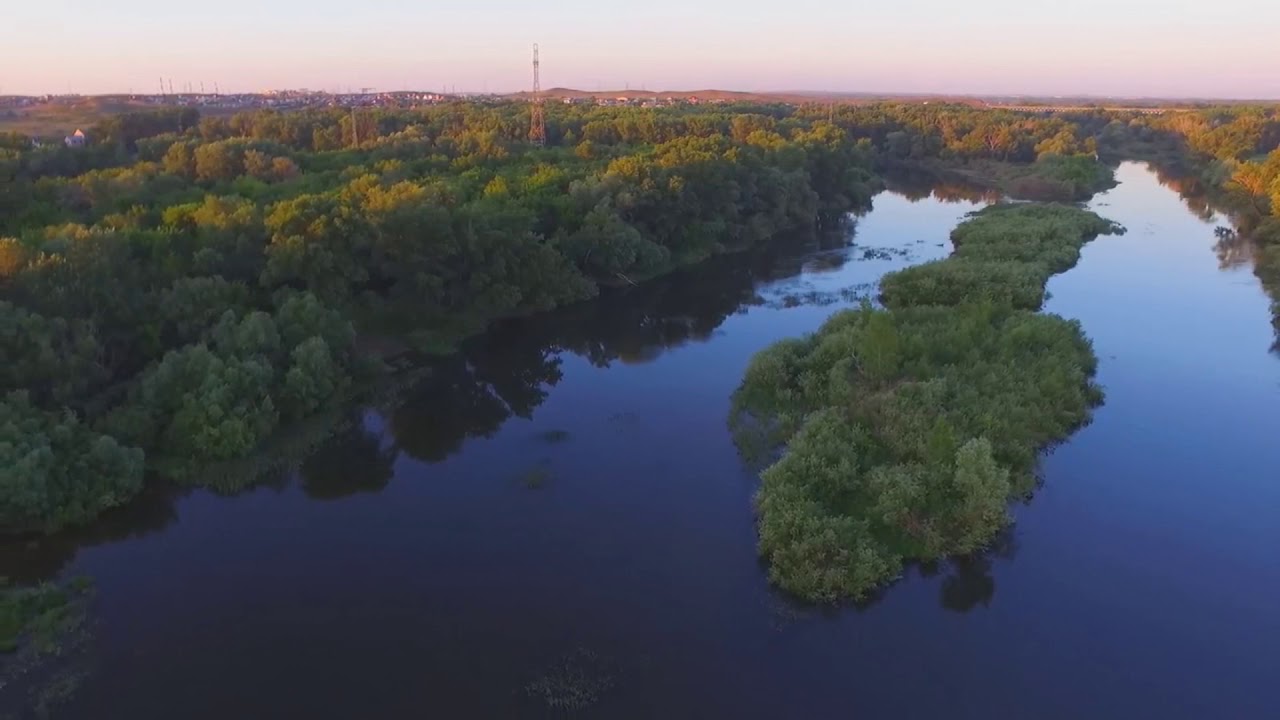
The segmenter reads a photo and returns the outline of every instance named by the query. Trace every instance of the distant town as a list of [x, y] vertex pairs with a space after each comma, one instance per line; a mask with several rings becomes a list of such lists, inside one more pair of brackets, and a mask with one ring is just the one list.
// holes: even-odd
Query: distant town
[[[0, 111], [61, 104], [74, 105], [89, 99], [158, 107], [193, 107], [201, 109], [231, 111], [259, 109], [290, 110], [312, 108], [351, 107], [377, 107], [400, 108], [460, 101], [497, 103], [528, 97], [528, 93], [505, 94], [483, 93], [439, 93], [410, 91], [337, 93], [299, 89], [248, 93], [223, 94], [205, 93], [95, 95], [91, 96], [68, 94], [33, 96], [0, 96]], [[545, 93], [545, 98], [569, 104], [625, 105], [658, 107], [677, 104], [724, 103], [735, 101], [733, 97], [700, 98], [696, 95], [683, 93], [651, 93], [638, 91], [603, 94], [553, 90]]]

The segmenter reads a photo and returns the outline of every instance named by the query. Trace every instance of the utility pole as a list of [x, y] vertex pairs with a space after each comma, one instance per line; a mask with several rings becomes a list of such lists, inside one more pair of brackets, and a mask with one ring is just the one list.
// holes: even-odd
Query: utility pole
[[540, 80], [540, 69], [539, 46], [535, 43], [533, 47], [533, 85], [531, 111], [531, 123], [529, 138], [532, 143], [538, 146], [544, 146], [546, 142], [546, 128]]
[[359, 143], [358, 115], [355, 107], [353, 106], [351, 110], [351, 117], [353, 137], [353, 149], [358, 149]]

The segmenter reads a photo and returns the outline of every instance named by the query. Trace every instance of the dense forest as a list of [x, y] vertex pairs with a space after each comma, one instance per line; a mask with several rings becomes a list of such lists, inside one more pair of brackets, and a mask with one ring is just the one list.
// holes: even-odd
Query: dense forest
[[203, 467], [248, 456], [282, 429], [343, 402], [378, 368], [357, 339], [394, 327], [421, 348], [444, 350], [497, 318], [549, 309], [595, 296], [602, 286], [634, 283], [681, 265], [760, 243], [782, 231], [839, 222], [846, 212], [866, 207], [877, 186], [868, 144], [827, 124], [768, 107], [729, 112], [647, 112], [576, 109], [556, 119], [548, 148], [526, 142], [527, 110], [519, 105], [485, 107], [462, 104], [419, 111], [251, 113], [220, 120], [177, 111], [115, 117], [92, 129], [88, 148], [32, 148], [25, 138], [5, 138], [0, 248], [1, 426], [0, 529], [54, 529], [82, 522], [138, 493], [148, 472], [193, 482]]

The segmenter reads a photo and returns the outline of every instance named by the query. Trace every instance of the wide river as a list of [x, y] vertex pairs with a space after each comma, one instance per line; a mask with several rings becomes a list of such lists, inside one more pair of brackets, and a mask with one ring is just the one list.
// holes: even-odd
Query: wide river
[[727, 258], [580, 307], [495, 328], [387, 407], [364, 409], [348, 431], [272, 485], [230, 497], [203, 492], [157, 492], [85, 532], [4, 550], [0, 572], [26, 580], [87, 575], [95, 580], [89, 677], [57, 716], [103, 719], [350, 718], [1280, 718], [1274, 685], [1280, 662], [1280, 360], [1274, 352], [1269, 303], [1241, 250], [1219, 245], [1213, 229], [1225, 220], [1195, 212], [1143, 165], [1124, 164], [1118, 187], [1090, 204], [1130, 232], [1093, 241], [1076, 268], [1051, 280], [1048, 310], [1080, 321], [1096, 347], [1107, 398], [1091, 424], [1043, 459], [1043, 487], [1015, 512], [1017, 524], [990, 554], [936, 567], [915, 569], [866, 607], [799, 607], [771, 590], [756, 555], [751, 500], [756, 482], [735, 451], [725, 424], [730, 398], [752, 354], [774, 341], [814, 330], [833, 312], [868, 294], [884, 272], [949, 253], [948, 232], [979, 204], [950, 192], [881, 195], [846, 237], [808, 250]]

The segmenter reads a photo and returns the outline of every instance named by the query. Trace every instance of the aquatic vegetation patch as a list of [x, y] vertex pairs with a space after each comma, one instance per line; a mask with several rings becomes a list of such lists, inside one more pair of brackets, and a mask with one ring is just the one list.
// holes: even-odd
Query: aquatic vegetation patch
[[[1008, 524], [1007, 502], [1034, 489], [1037, 454], [1087, 421], [1103, 394], [1093, 380], [1097, 360], [1078, 322], [1028, 311], [1033, 293], [1004, 286], [1001, 281], [1026, 282], [1019, 273], [1005, 272], [1009, 264], [1028, 263], [1058, 271], [1078, 257], [1079, 245], [1116, 227], [1087, 211], [1059, 206], [1015, 206], [983, 210], [957, 229], [954, 238], [970, 255], [936, 264], [963, 263], [968, 284], [887, 281], [887, 310], [864, 306], [834, 315], [815, 335], [776, 343], [754, 357], [734, 398], [731, 422], [739, 447], [748, 458], [765, 465], [756, 499], [760, 550], [775, 584], [807, 600], [863, 599], [900, 575], [906, 563], [966, 554], [982, 549]], [[1020, 232], [1037, 251], [1030, 251], [1016, 240]], [[983, 277], [980, 266], [996, 268]]]
[[[862, 248], [859, 258], [863, 260], [879, 260], [888, 261], [896, 259], [910, 260], [913, 256], [910, 250], [906, 248], [880, 247], [869, 248]], [[917, 241], [918, 244], [924, 241]]]
[[537, 437], [541, 442], [552, 445], [559, 444], [566, 442], [571, 438], [571, 433], [562, 429], [552, 429], [538, 434]]
[[520, 476], [520, 484], [527, 489], [534, 490], [541, 489], [547, 485], [551, 480], [553, 476], [549, 460], [544, 460], [523, 472]]
[[29, 587], [12, 586], [0, 578], [0, 705], [44, 717], [55, 707], [71, 697], [88, 674], [86, 649], [89, 643], [88, 608], [93, 593], [90, 582], [82, 578], [59, 584], [50, 583]]
[[580, 711], [592, 706], [600, 700], [601, 695], [614, 685], [614, 672], [610, 664], [598, 654], [585, 648], [578, 648], [558, 660], [540, 676], [526, 685], [525, 690], [529, 695], [542, 701], [550, 708], [568, 711]]

